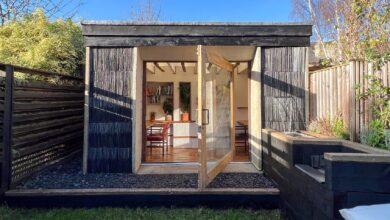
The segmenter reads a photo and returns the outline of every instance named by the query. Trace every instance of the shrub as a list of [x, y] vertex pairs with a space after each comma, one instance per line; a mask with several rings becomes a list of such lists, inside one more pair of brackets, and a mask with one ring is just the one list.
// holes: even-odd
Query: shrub
[[377, 119], [370, 121], [368, 131], [366, 131], [366, 133], [361, 134], [361, 141], [363, 144], [367, 144], [374, 147], [380, 148], [387, 149], [385, 143], [385, 136], [384, 131], [386, 127], [385, 123], [381, 120]]
[[9, 22], [0, 27], [0, 62], [23, 66], [38, 69], [73, 75], [78, 75], [84, 61], [85, 51], [81, 28], [72, 21], [59, 19], [55, 21], [51, 21], [47, 18], [42, 10], [38, 10], [20, 20]]
[[335, 117], [331, 123], [331, 128], [333, 135], [337, 137], [338, 138], [344, 139], [348, 140], [349, 138], [349, 134], [345, 128], [344, 123], [342, 118], [338, 116], [339, 117]]
[[318, 120], [311, 121], [307, 129], [311, 132], [329, 136], [331, 136], [344, 139], [349, 139], [349, 134], [345, 128], [344, 123], [342, 117], [339, 115], [331, 119], [330, 116], [328, 116], [321, 118], [316, 119]]
[[[386, 140], [385, 129], [390, 129], [390, 88], [385, 85], [383, 81], [378, 74], [366, 76], [368, 83], [368, 88], [365, 89], [363, 93], [359, 93], [359, 99], [366, 100], [371, 99], [370, 108], [369, 110], [372, 114], [374, 119], [369, 124], [367, 131], [360, 134], [360, 139], [361, 143], [370, 145], [370, 146], [387, 149], [390, 144], [386, 145]], [[356, 87], [358, 90], [361, 86], [359, 83]], [[379, 68], [374, 66], [378, 71], [377, 73], [380, 73]]]
[[325, 135], [331, 136], [330, 122], [329, 117], [326, 117], [322, 118], [318, 118], [315, 120], [311, 121], [308, 127], [308, 130], [311, 132], [320, 134]]

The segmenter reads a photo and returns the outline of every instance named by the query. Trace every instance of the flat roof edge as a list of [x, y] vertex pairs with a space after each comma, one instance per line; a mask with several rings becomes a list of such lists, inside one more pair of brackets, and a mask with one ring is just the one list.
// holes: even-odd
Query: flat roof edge
[[81, 25], [102, 25], [121, 26], [312, 26], [312, 23], [302, 22], [164, 22], [160, 21], [156, 22], [144, 22], [122, 21], [109, 21], [101, 20], [103, 21], [89, 20], [85, 20], [81, 22]]

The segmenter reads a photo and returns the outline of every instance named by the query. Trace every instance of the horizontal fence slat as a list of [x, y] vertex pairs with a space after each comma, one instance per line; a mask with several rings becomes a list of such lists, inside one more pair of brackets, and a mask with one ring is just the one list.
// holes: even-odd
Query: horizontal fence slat
[[66, 126], [56, 129], [52, 129], [47, 131], [43, 131], [38, 133], [27, 135], [21, 137], [15, 138], [13, 138], [13, 149], [18, 149], [30, 146], [30, 145], [41, 142], [47, 140], [51, 138], [54, 138], [60, 135], [61, 135], [77, 130], [82, 130], [83, 126], [82, 122], [77, 124], [75, 124]]
[[13, 126], [13, 133], [14, 137], [18, 137], [22, 135], [34, 133], [36, 131], [47, 129], [49, 129], [55, 127], [70, 125], [77, 123], [83, 120], [83, 116], [81, 115], [76, 115], [78, 116], [74, 116], [57, 119], [51, 120], [47, 120], [36, 123], [30, 123], [22, 125], [17, 126]]
[[77, 101], [72, 101], [52, 102], [39, 102], [35, 101], [29, 102], [14, 102], [14, 110], [15, 112], [26, 111], [36, 111], [45, 109], [62, 108], [68, 108], [79, 107], [83, 106], [84, 102], [84, 100], [81, 100]]
[[[38, 75], [50, 77], [57, 77], [64, 78], [77, 81], [82, 81], [83, 79], [83, 78], [78, 76], [74, 76], [69, 74], [58, 73], [50, 71], [33, 69], [31, 68], [13, 65], [12, 65], [15, 71], [15, 72], [19, 72], [28, 74], [33, 75]], [[4, 64], [0, 63], [0, 66], [6, 66], [9, 64]]]
[[[46, 149], [51, 147], [52, 146], [62, 144], [66, 142], [67, 141], [73, 140], [80, 139], [80, 145], [82, 144], [81, 139], [83, 135], [83, 131], [74, 131], [71, 133], [69, 133], [57, 138], [47, 140], [43, 142], [32, 145], [29, 147], [18, 149], [14, 155], [15, 158], [22, 157], [26, 155]], [[81, 150], [81, 145], [80, 148]]]
[[[17, 99], [43, 99], [54, 98], [58, 99], [65, 98], [83, 98], [83, 94], [79, 92], [60, 92], [46, 91], [26, 90], [15, 90], [14, 97]], [[0, 91], [0, 98], [2, 94]]]
[[23, 123], [27, 123], [32, 121], [41, 120], [50, 120], [54, 118], [59, 118], [68, 116], [79, 115], [83, 115], [84, 108], [83, 110], [82, 106], [81, 108], [75, 108], [62, 110], [42, 111], [34, 112], [30, 112], [14, 113], [14, 123], [16, 124]]
[[61, 92], [59, 91], [68, 92], [81, 92], [85, 89], [84, 88], [82, 85], [78, 86], [66, 85], [56, 85], [52, 84], [44, 83], [33, 81], [34, 82], [24, 83], [16, 83], [15, 88], [17, 90], [25, 90], [40, 91], [44, 91]]

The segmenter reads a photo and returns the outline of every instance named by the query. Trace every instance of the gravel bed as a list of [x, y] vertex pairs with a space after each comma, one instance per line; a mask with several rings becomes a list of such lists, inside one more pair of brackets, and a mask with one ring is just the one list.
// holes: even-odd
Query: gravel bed
[[[18, 189], [75, 189], [98, 188], [197, 188], [197, 174], [157, 174], [139, 175], [124, 173], [96, 174], [90, 174], [84, 175], [82, 172], [82, 163], [81, 158], [77, 158], [64, 164], [60, 164], [49, 169], [26, 181], [17, 186]], [[209, 186], [211, 188], [271, 188], [275, 187], [270, 180], [259, 173], [220, 173]]]
[[260, 173], [220, 173], [209, 185], [208, 187], [211, 188], [275, 188], [275, 186], [272, 181], [271, 181], [262, 174]]

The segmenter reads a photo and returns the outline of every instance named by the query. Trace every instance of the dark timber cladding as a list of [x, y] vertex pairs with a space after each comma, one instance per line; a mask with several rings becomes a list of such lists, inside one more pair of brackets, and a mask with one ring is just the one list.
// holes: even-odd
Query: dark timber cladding
[[311, 25], [307, 24], [285, 23], [175, 23], [159, 22], [155, 23], [103, 22], [83, 22], [82, 25], [87, 46], [110, 46], [114, 47], [129, 46], [164, 46], [187, 45], [242, 45], [265, 46], [309, 46], [311, 33]]
[[132, 107], [133, 103], [130, 97], [130, 77], [132, 73], [132, 66], [133, 48], [93, 48], [91, 51], [90, 83], [89, 114], [89, 134], [88, 139], [89, 143], [88, 156], [88, 172], [132, 172], [131, 162], [132, 134], [131, 128], [132, 126]]
[[263, 127], [270, 128], [280, 131], [288, 131], [301, 130], [305, 128], [305, 82], [306, 58], [307, 48], [301, 47], [282, 47], [278, 48], [262, 48], [262, 63], [263, 101], [264, 105], [263, 116]]

